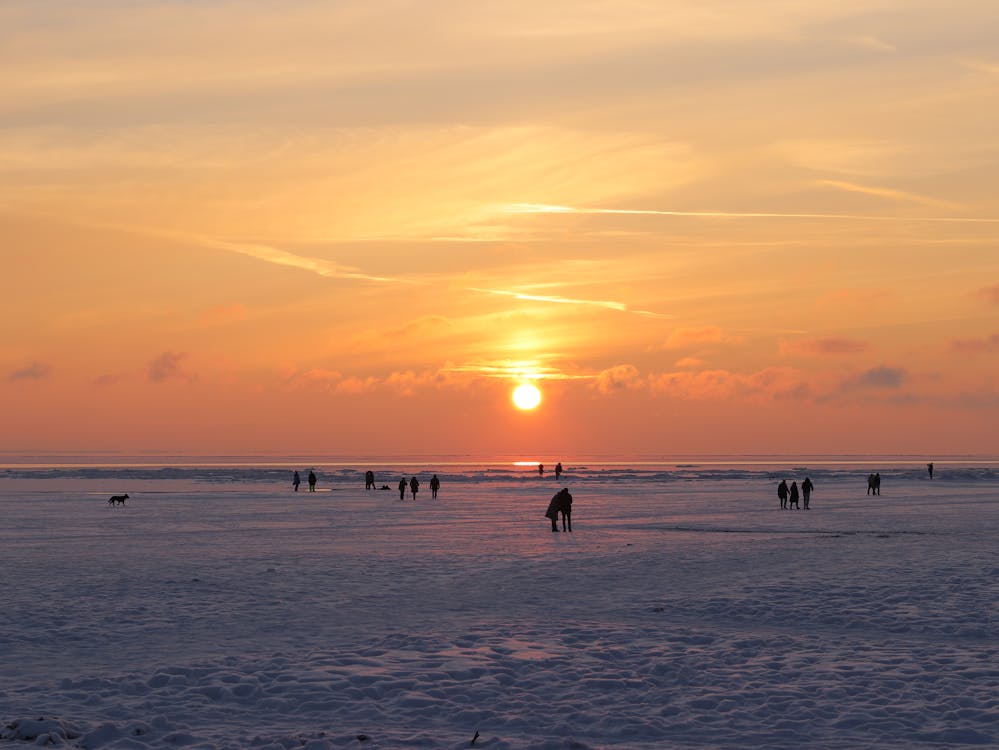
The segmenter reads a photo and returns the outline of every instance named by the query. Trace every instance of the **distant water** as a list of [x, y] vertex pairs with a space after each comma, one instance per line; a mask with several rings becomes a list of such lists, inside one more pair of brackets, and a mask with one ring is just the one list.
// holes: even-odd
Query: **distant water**
[[[538, 463], [545, 463], [544, 479], [554, 482], [554, 460], [514, 457], [483, 459], [456, 456], [374, 459], [369, 457], [321, 458], [214, 456], [121, 456], [115, 455], [63, 456], [0, 455], [0, 480], [50, 480], [177, 481], [210, 484], [287, 484], [295, 468], [304, 476], [313, 468], [324, 486], [363, 484], [365, 470], [374, 470], [377, 483], [394, 485], [402, 475], [428, 478], [434, 472], [446, 483], [500, 483], [539, 482]], [[755, 456], [723, 457], [562, 459], [564, 470], [561, 483], [657, 483], [726, 480], [760, 481], [811, 477], [815, 482], [850, 480], [878, 471], [884, 480], [899, 479], [910, 480], [927, 479], [926, 462], [933, 460], [935, 470], [934, 481], [960, 481], [989, 482], [999, 480], [999, 457], [952, 456], [932, 459], [909, 456], [839, 456]]]

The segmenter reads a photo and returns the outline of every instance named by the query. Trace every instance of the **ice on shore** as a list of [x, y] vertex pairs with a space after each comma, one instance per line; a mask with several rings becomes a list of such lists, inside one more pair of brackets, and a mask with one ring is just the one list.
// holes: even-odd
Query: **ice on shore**
[[[552, 534], [543, 514], [555, 486], [551, 481], [446, 476], [439, 500], [399, 501], [396, 492], [364, 492], [362, 483], [340, 475], [322, 486], [329, 493], [292, 493], [284, 482], [197, 482], [189, 477], [19, 476], [0, 479], [5, 521], [0, 531], [0, 742], [85, 748], [533, 748], [925, 748], [999, 745], [999, 485], [987, 473], [929, 483], [915, 473], [889, 477], [879, 498], [865, 497], [863, 483], [848, 472], [820, 476], [810, 511], [779, 511], [773, 478], [759, 471], [662, 482], [641, 473], [565, 478], [574, 495], [573, 533]], [[105, 498], [120, 491], [132, 495], [126, 507], [108, 508]]]

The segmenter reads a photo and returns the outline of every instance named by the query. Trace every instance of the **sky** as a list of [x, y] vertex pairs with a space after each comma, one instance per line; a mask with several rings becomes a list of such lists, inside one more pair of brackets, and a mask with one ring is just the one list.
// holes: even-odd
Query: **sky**
[[[999, 7], [993, 0], [842, 0], [662, 0], [372, 0], [15, 2], [0, 4], [0, 451], [358, 456], [433, 455], [546, 457], [789, 454], [999, 455], [999, 56], [994, 43]], [[510, 392], [525, 380], [541, 389], [542, 403], [531, 411], [515, 409]]]

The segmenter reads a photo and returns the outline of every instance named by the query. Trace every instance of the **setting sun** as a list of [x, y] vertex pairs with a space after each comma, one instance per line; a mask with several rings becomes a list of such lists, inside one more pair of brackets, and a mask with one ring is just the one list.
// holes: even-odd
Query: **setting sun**
[[516, 387], [512, 394], [512, 398], [513, 402], [518, 409], [525, 410], [530, 410], [535, 408], [541, 403], [541, 391], [535, 386], [527, 382]]

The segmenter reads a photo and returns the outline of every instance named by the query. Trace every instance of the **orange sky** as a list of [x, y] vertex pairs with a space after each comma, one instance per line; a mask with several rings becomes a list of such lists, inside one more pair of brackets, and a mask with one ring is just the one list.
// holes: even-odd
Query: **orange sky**
[[[999, 56], [993, 44], [999, 6], [991, 1], [850, 0], [827, 4], [790, 0], [545, 1], [146, 2], [7, 2], [0, 7], [0, 280], [1, 451], [156, 451], [219, 454], [671, 455], [701, 453], [999, 453], [999, 129]], [[537, 381], [545, 400], [533, 413], [514, 410], [509, 392], [524, 377]]]

